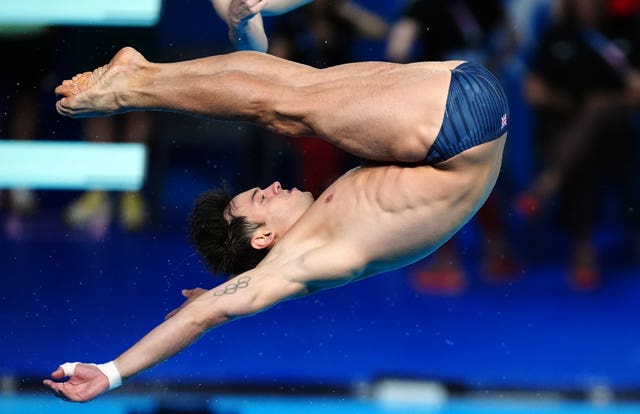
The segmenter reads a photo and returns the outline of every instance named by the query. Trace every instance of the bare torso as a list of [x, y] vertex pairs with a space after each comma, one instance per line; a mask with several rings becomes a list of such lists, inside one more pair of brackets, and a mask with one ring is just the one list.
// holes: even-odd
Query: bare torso
[[425, 257], [451, 237], [477, 210], [487, 198], [497, 179], [506, 136], [470, 149], [437, 166], [408, 167], [392, 165], [361, 167], [346, 173], [324, 192], [300, 220], [274, 248], [260, 266], [274, 266], [288, 278], [307, 285], [310, 290], [328, 288], [403, 266]]
[[372, 160], [381, 161], [380, 165], [360, 167], [345, 174], [326, 190], [306, 213], [273, 249], [259, 267], [272, 266], [284, 277], [303, 284], [311, 291], [335, 286], [407, 265], [428, 255], [449, 239], [459, 228], [467, 222], [486, 200], [498, 177], [506, 135], [465, 151], [442, 163], [435, 165], [411, 166], [397, 162], [419, 162], [425, 159], [440, 130], [445, 111], [452, 69], [459, 65], [460, 61], [428, 62], [403, 65], [381, 62], [355, 63], [322, 70], [298, 73], [296, 84], [305, 90], [302, 100], [297, 94], [293, 101], [273, 105], [294, 119], [300, 117], [305, 125], [310, 125], [312, 133], [353, 154]]

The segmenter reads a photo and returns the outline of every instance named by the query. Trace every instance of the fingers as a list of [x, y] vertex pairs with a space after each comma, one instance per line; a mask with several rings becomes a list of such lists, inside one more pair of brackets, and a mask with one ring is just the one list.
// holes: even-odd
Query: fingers
[[50, 380], [45, 379], [43, 382], [44, 385], [59, 398], [60, 398], [66, 401], [74, 401], [71, 397], [66, 394], [66, 383], [57, 383]]
[[59, 392], [61, 389], [61, 383], [58, 383], [48, 379], [44, 379], [46, 380], [43, 380], [43, 384], [46, 386], [51, 390], [55, 392]]
[[58, 394], [59, 390], [59, 384], [48, 379], [44, 379], [46, 380], [43, 380], [43, 384], [49, 388], [49, 390], [54, 392], [54, 393]]
[[168, 313], [165, 317], [165, 321], [166, 320], [172, 317], [180, 311], [185, 305], [184, 303], [183, 305], [182, 305]]
[[66, 375], [63, 368], [62, 367], [58, 367], [55, 371], [51, 373], [51, 377], [55, 379], [58, 379], [63, 378], [68, 375]]
[[197, 297], [199, 296], [207, 290], [200, 288], [195, 288], [193, 289], [183, 289], [181, 292], [184, 297], [188, 298]]
[[188, 303], [193, 299], [199, 296], [204, 289], [198, 288], [192, 289], [181, 289], [181, 293], [183, 297], [187, 298], [187, 301], [177, 308], [168, 313], [165, 317], [165, 321], [166, 320], [172, 317], [182, 309]]
[[80, 362], [68, 362], [61, 365], [60, 364], [59, 370], [61, 369], [63, 372], [64, 376], [73, 376], [76, 368], [79, 363]]
[[165, 320], [167, 320], [174, 316], [181, 308], [182, 307], [175, 309], [167, 314], [165, 317]]
[[66, 377], [70, 377], [74, 375], [76, 368], [80, 363], [78, 362], [67, 362], [58, 366], [56, 370], [51, 373], [51, 377], [54, 379], [60, 379]]
[[[52, 392], [59, 398], [68, 401], [71, 399], [64, 392], [66, 386], [66, 382], [55, 382], [49, 379], [44, 379], [43, 384]], [[62, 367], [58, 367], [58, 369], [51, 374], [52, 378], [58, 379], [66, 376]]]
[[176, 314], [184, 307], [186, 303], [188, 303], [190, 298], [191, 292], [192, 290], [187, 289], [183, 289], [181, 292], [184, 297], [188, 298], [187, 302], [186, 302], [177, 308], [167, 313], [164, 319], [167, 320], [174, 316]]
[[53, 379], [44, 379], [43, 384], [58, 397], [67, 401], [81, 402], [82, 401], [88, 401], [94, 398], [111, 387], [111, 376], [107, 376], [101, 367], [109, 364], [94, 365], [96, 364], [74, 363], [64, 363], [51, 375]]

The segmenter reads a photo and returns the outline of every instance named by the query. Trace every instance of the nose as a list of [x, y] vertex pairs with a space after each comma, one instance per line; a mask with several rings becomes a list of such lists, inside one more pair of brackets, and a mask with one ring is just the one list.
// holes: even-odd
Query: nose
[[280, 193], [282, 189], [281, 184], [277, 181], [275, 181], [275, 182], [271, 184], [270, 189], [273, 193], [274, 194], [276, 195]]

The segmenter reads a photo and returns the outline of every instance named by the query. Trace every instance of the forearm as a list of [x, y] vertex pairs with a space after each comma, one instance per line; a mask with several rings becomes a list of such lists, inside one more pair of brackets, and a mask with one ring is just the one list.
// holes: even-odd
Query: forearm
[[122, 378], [127, 379], [173, 356], [193, 343], [210, 329], [229, 320], [230, 319], [221, 315], [210, 318], [208, 323], [203, 319], [195, 317], [193, 313], [186, 308], [183, 312], [179, 312], [175, 315], [156, 327], [135, 344], [116, 359], [115, 363]]
[[248, 272], [200, 295], [188, 303], [117, 358], [115, 362], [122, 378], [126, 379], [167, 359], [176, 354], [193, 343], [208, 331], [234, 319], [245, 317], [263, 311], [281, 300], [299, 295], [305, 286], [280, 279], [265, 280], [252, 276], [252, 272]]

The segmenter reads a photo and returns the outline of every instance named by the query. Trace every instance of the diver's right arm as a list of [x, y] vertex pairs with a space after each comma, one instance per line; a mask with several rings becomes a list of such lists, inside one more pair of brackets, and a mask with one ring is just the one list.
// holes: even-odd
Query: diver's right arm
[[[109, 364], [114, 365], [121, 380], [125, 380], [173, 356], [193, 343], [209, 330], [235, 319], [261, 312], [281, 301], [307, 293], [305, 285], [270, 276], [257, 269], [253, 269], [234, 278], [211, 290], [202, 292], [194, 299], [189, 298], [188, 303]], [[68, 378], [60, 383], [45, 379], [44, 384], [60, 397], [66, 400], [82, 402], [90, 400], [112, 388], [106, 374], [93, 364], [78, 364], [73, 373], [67, 373]], [[52, 375], [53, 380], [60, 380], [66, 376], [62, 365]]]

